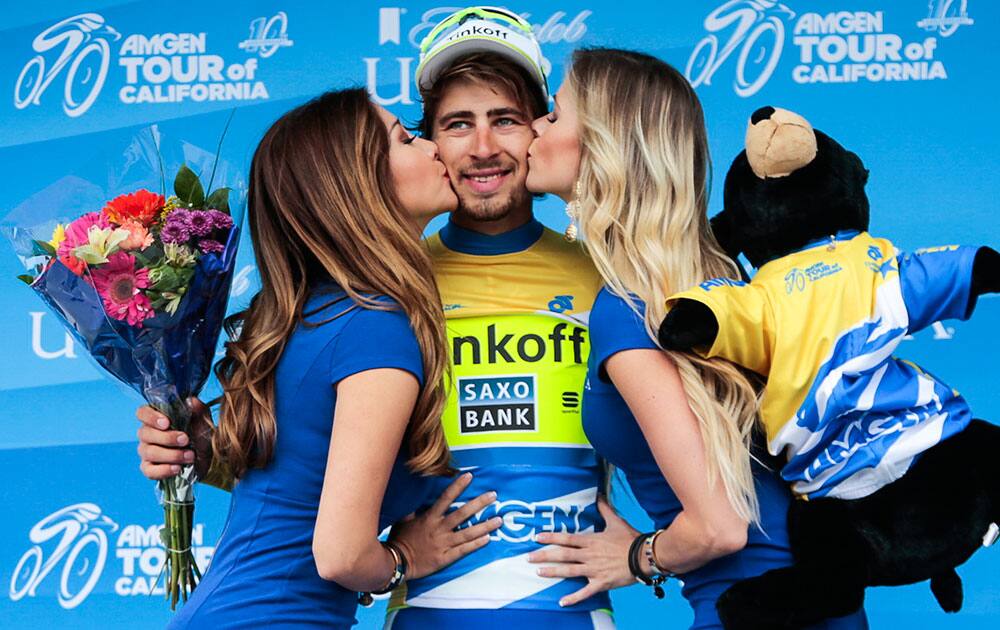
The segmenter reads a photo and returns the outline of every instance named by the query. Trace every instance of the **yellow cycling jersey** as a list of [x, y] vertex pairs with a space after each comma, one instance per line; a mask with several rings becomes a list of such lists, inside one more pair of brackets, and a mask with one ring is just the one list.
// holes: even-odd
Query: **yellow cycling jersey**
[[906, 335], [946, 318], [968, 318], [969, 291], [976, 248], [949, 246], [903, 254], [889, 241], [865, 233], [845, 232], [763, 265], [749, 284], [722, 277], [670, 297], [696, 300], [711, 308], [720, 326], [715, 342], [702, 354], [723, 357], [768, 377], [761, 408], [771, 454], [783, 454], [787, 461], [781, 473], [800, 497], [856, 499], [870, 494], [904, 474], [918, 455], [964, 428], [972, 417], [967, 404], [954, 390], [920, 368], [892, 355]]
[[[486, 546], [428, 577], [410, 581], [395, 594], [389, 608], [412, 606], [447, 608], [560, 610], [559, 599], [585, 586], [584, 580], [540, 577], [526, 555], [540, 547], [534, 536], [542, 532], [591, 532], [601, 520], [595, 504], [602, 471], [582, 429], [581, 402], [589, 352], [588, 317], [602, 280], [581, 247], [534, 221], [505, 235], [483, 236], [451, 224], [427, 241], [444, 307], [453, 371], [442, 421], [455, 466], [472, 471], [473, 481], [456, 506], [484, 492], [495, 491], [498, 499], [468, 522], [467, 526], [498, 516], [504, 521]], [[585, 611], [611, 607], [606, 593], [578, 605]]]
[[580, 392], [589, 352], [587, 324], [590, 309], [601, 281], [592, 264], [580, 247], [566, 242], [560, 235], [546, 228], [535, 243], [523, 251], [487, 256], [465, 253], [446, 247], [438, 234], [428, 239], [444, 307], [455, 379], [444, 416], [445, 431], [452, 450], [467, 450], [480, 445], [493, 449], [502, 435], [502, 444], [536, 444], [589, 447], [580, 422]]

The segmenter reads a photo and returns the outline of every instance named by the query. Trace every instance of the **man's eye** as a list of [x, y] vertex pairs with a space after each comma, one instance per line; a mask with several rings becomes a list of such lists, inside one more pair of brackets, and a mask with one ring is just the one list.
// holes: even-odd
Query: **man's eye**
[[496, 121], [496, 125], [503, 126], [511, 126], [521, 124], [518, 120], [511, 118], [501, 118]]
[[446, 126], [446, 130], [458, 130], [470, 128], [470, 124], [466, 121], [453, 121]]

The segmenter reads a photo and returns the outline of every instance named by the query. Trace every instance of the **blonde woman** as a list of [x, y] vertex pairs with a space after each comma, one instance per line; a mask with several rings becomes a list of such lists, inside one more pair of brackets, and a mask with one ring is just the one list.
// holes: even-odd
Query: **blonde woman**
[[[715, 277], [738, 277], [738, 271], [713, 238], [706, 215], [709, 160], [702, 110], [693, 89], [674, 68], [648, 55], [621, 50], [595, 49], [577, 51], [553, 112], [533, 123], [537, 136], [529, 151], [528, 189], [561, 196], [606, 284], [596, 299], [590, 316], [591, 348], [583, 413], [584, 428], [591, 443], [608, 462], [623, 472], [639, 502], [655, 523], [656, 532], [638, 535], [605, 505], [606, 531], [593, 535], [542, 534], [538, 541], [558, 546], [534, 553], [533, 561], [558, 563], [538, 569], [542, 575], [588, 577], [588, 587], [564, 600], [566, 606], [597, 591], [632, 583], [636, 577], [658, 588], [660, 580], [675, 576], [683, 579], [682, 593], [694, 610], [694, 629], [722, 627], [714, 605], [722, 592], [734, 582], [791, 563], [785, 520], [790, 497], [778, 478], [751, 459], [750, 448], [756, 416], [755, 388], [731, 364], [664, 352], [656, 344], [656, 330], [665, 313], [665, 299], [673, 292]], [[821, 623], [820, 628], [867, 628], [864, 612]]]

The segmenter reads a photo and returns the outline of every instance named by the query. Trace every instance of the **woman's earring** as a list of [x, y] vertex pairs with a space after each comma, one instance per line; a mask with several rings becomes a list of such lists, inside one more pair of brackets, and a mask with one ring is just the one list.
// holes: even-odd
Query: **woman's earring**
[[574, 242], [577, 237], [578, 230], [576, 222], [580, 207], [580, 200], [582, 189], [579, 179], [575, 184], [574, 189], [574, 198], [566, 206], [566, 213], [570, 220], [570, 222], [566, 229], [564, 237], [568, 242]]

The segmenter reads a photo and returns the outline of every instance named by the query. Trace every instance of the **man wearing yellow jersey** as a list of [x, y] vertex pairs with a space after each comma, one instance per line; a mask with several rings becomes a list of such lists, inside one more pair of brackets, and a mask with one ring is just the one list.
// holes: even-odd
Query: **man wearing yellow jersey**
[[525, 187], [528, 147], [534, 137], [529, 123], [547, 112], [548, 94], [541, 53], [527, 23], [515, 14], [488, 7], [472, 7], [444, 19], [423, 41], [417, 79], [424, 102], [423, 136], [434, 140], [460, 201], [448, 224], [428, 241], [445, 310], [454, 379], [442, 420], [456, 467], [473, 471], [473, 482], [457, 503], [491, 490], [497, 492], [497, 500], [469, 524], [501, 515], [504, 525], [491, 536], [491, 543], [433, 575], [406, 583], [392, 598], [388, 626], [393, 630], [416, 628], [612, 628], [606, 592], [564, 609], [558, 600], [583, 588], [584, 579], [541, 578], [526, 556], [541, 546], [534, 539], [539, 532], [587, 532], [603, 526], [595, 501], [602, 473], [581, 426], [581, 395], [589, 352], [588, 313], [602, 280], [580, 247], [541, 225], [532, 215], [532, 198]]
[[[491, 490], [497, 493], [496, 502], [475, 516], [469, 525], [498, 516], [504, 520], [489, 544], [434, 575], [405, 583], [392, 597], [387, 629], [517, 628], [613, 629], [606, 592], [563, 609], [558, 600], [585, 587], [585, 579], [541, 578], [526, 556], [541, 547], [534, 539], [539, 532], [583, 533], [604, 527], [595, 502], [602, 471], [581, 427], [580, 405], [589, 349], [588, 313], [602, 281], [581, 248], [541, 225], [533, 216], [532, 198], [525, 187], [528, 147], [534, 137], [529, 123], [547, 112], [548, 94], [542, 56], [529, 24], [515, 14], [490, 7], [471, 7], [447, 17], [424, 40], [417, 78], [424, 101], [423, 135], [435, 141], [461, 203], [446, 226], [428, 239], [447, 318], [454, 382], [442, 420], [456, 467], [473, 470], [473, 481], [457, 503]], [[178, 437], [155, 424], [154, 413], [141, 416], [146, 425], [139, 434], [143, 459], [143, 472], [152, 478], [166, 475], [170, 465], [191, 461], [162, 448]], [[205, 432], [191, 445], [205, 468], [212, 452]]]

